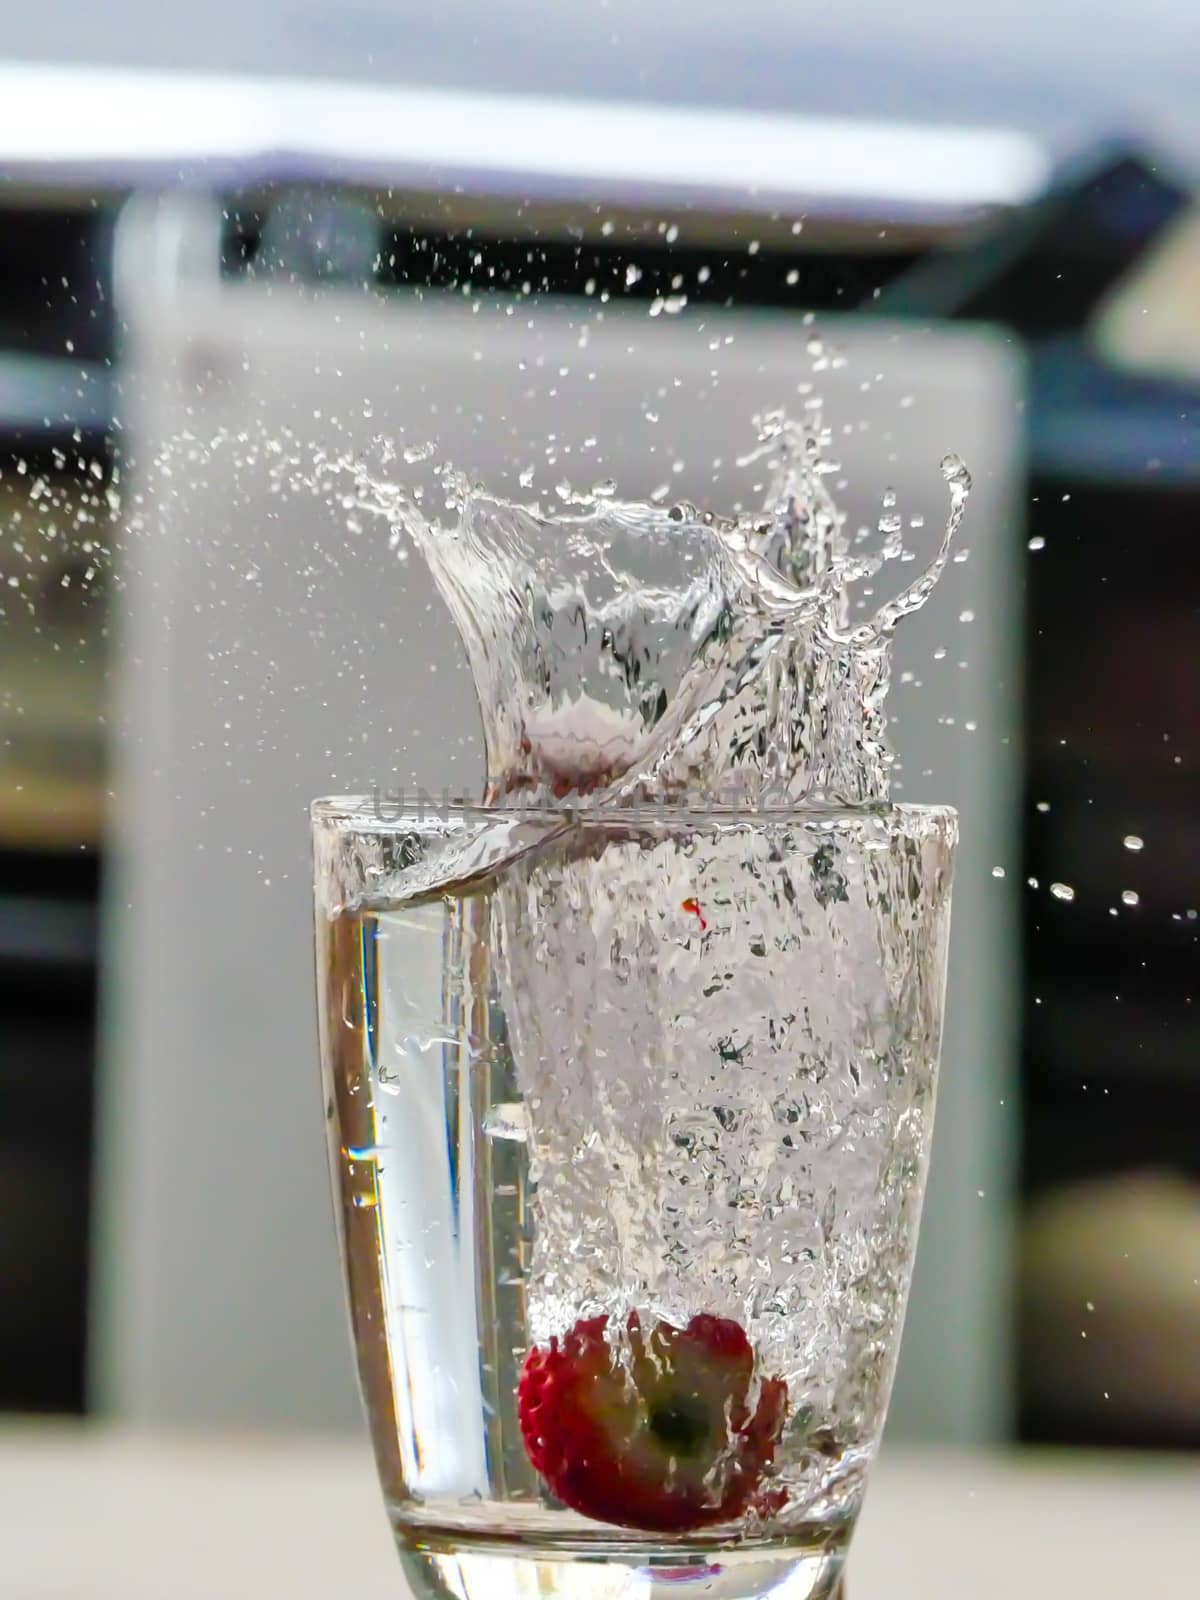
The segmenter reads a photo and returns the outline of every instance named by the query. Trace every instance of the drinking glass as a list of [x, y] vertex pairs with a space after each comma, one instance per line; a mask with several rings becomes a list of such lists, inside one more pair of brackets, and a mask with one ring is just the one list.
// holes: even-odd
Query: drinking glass
[[330, 1157], [359, 1374], [387, 1509], [413, 1593], [461, 1600], [824, 1597], [837, 1593], [847, 1548], [884, 1421], [910, 1281], [931, 1133], [942, 1020], [956, 818], [949, 808], [912, 806], [759, 808], [688, 800], [624, 806], [484, 807], [381, 796], [316, 801], [313, 808], [320, 1039]]

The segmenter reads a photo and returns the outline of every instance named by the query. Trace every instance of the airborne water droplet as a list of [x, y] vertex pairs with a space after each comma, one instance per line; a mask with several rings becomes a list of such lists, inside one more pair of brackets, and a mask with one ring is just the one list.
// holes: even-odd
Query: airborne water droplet
[[520, 1102], [493, 1105], [485, 1114], [482, 1123], [483, 1131], [488, 1137], [518, 1142], [527, 1142], [529, 1131], [529, 1119], [526, 1107]]
[[1070, 885], [1059, 882], [1052, 882], [1050, 886], [1050, 894], [1059, 900], [1068, 903], [1073, 902], [1075, 898], [1075, 889]]

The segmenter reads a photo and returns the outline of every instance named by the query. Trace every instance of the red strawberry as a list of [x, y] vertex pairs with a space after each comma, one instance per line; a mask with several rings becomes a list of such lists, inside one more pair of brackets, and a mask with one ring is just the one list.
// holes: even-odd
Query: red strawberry
[[555, 1496], [583, 1515], [622, 1526], [665, 1533], [682, 1533], [737, 1518], [751, 1509], [765, 1515], [783, 1505], [785, 1493], [760, 1491], [760, 1481], [772, 1461], [786, 1414], [786, 1384], [779, 1378], [763, 1379], [753, 1411], [749, 1406], [755, 1355], [743, 1329], [734, 1321], [706, 1314], [695, 1316], [683, 1330], [659, 1320], [646, 1338], [637, 1313], [629, 1314], [623, 1348], [606, 1340], [607, 1315], [579, 1321], [560, 1339], [552, 1337], [548, 1348], [534, 1348], [526, 1358], [518, 1390], [519, 1421], [528, 1456]]

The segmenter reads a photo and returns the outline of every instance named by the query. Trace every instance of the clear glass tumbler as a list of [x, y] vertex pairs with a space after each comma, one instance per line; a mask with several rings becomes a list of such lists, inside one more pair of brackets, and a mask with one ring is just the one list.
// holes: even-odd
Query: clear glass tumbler
[[331, 1161], [361, 1382], [388, 1510], [413, 1592], [464, 1599], [824, 1596], [834, 1594], [884, 1420], [911, 1274], [931, 1133], [942, 1018], [956, 819], [948, 808], [737, 810], [658, 807], [530, 812], [333, 799], [314, 804], [320, 1033]]

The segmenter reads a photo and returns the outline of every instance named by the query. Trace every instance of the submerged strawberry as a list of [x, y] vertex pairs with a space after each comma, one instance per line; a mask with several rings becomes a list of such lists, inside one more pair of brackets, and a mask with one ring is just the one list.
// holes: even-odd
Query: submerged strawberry
[[763, 1514], [778, 1509], [786, 1496], [759, 1488], [772, 1460], [786, 1414], [786, 1384], [779, 1378], [763, 1379], [751, 1410], [755, 1355], [744, 1331], [735, 1321], [705, 1314], [694, 1317], [683, 1330], [660, 1320], [646, 1337], [636, 1312], [627, 1319], [625, 1348], [619, 1349], [606, 1339], [607, 1315], [579, 1321], [566, 1334], [527, 1355], [518, 1390], [519, 1418], [527, 1454], [555, 1496], [577, 1511], [594, 1519], [652, 1532], [684, 1532], [737, 1518], [751, 1509]]

